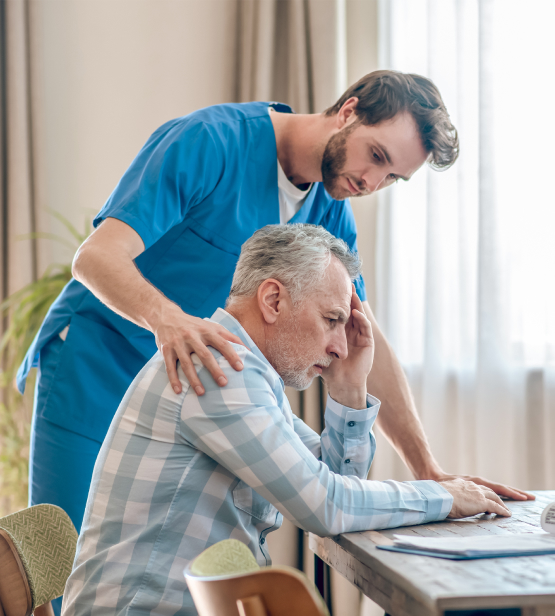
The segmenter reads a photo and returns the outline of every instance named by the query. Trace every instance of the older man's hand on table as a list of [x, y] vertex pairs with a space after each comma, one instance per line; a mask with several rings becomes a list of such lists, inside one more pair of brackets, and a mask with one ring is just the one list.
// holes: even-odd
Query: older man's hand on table
[[433, 477], [434, 480], [441, 483], [447, 481], [459, 479], [479, 485], [489, 489], [499, 496], [512, 500], [536, 500], [534, 495], [519, 489], [491, 481], [485, 478], [477, 476], [463, 475], [453, 475], [444, 473], [437, 477]]
[[494, 491], [489, 488], [461, 478], [457, 478], [439, 482], [441, 486], [449, 492], [453, 497], [453, 504], [450, 512], [447, 518], [457, 519], [476, 515], [482, 513], [494, 513], [498, 515], [509, 517], [512, 515], [509, 509], [505, 506], [500, 498]]

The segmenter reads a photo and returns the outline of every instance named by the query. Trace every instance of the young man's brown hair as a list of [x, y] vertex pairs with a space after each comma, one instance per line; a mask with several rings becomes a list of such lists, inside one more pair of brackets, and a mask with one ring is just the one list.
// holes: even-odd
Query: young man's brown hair
[[409, 112], [417, 125], [425, 150], [430, 153], [429, 164], [436, 169], [446, 169], [456, 161], [459, 153], [459, 143], [457, 131], [451, 122], [440, 94], [434, 83], [429, 79], [419, 75], [387, 70], [370, 72], [349, 88], [332, 107], [325, 110], [324, 114], [328, 116], [338, 113], [345, 102], [352, 97], [358, 98], [356, 109], [357, 120], [366, 125], [375, 125], [391, 119], [401, 112]]

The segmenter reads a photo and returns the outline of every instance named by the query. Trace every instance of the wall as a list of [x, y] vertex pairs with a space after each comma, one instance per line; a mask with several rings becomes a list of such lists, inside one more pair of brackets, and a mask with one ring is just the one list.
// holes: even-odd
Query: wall
[[[207, 105], [229, 101], [234, 95], [235, 1], [225, 0], [42, 0], [33, 2], [32, 23], [38, 64], [35, 68], [39, 134], [43, 160], [41, 206], [56, 209], [82, 230], [84, 217], [98, 211], [145, 140], [163, 122]], [[50, 256], [53, 261], [71, 259], [71, 251], [55, 245]], [[52, 231], [60, 231], [60, 225], [52, 220]]]

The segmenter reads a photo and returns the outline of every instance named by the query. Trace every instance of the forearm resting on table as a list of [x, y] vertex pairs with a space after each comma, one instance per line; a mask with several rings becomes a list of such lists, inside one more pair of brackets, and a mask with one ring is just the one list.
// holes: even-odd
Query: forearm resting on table
[[172, 309], [176, 306], [141, 275], [133, 260], [144, 251], [144, 245], [140, 236], [128, 225], [116, 219], [109, 218], [100, 225], [79, 248], [73, 260], [72, 275], [113, 311], [136, 324], [151, 331], [155, 330], [156, 324], [164, 310]]
[[379, 327], [367, 302], [363, 303], [365, 311], [372, 324], [375, 342], [375, 357], [373, 367], [367, 382], [368, 391], [381, 400], [381, 408], [376, 423], [380, 429], [399, 454], [416, 479], [435, 479], [441, 476], [442, 472], [432, 453], [421, 422], [418, 416], [406, 377], [391, 347]]

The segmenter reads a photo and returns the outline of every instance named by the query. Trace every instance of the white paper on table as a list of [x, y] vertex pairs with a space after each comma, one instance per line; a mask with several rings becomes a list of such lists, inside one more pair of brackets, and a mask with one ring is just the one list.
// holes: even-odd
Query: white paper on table
[[446, 553], [464, 556], [510, 553], [515, 555], [519, 553], [542, 552], [549, 550], [555, 550], [555, 535], [548, 533], [524, 533], [522, 534], [515, 534], [480, 536], [449, 538], [451, 537], [409, 537], [405, 535], [394, 535], [394, 547], [441, 553]]

